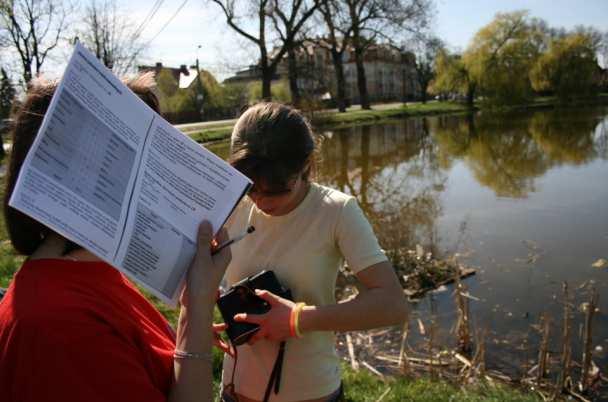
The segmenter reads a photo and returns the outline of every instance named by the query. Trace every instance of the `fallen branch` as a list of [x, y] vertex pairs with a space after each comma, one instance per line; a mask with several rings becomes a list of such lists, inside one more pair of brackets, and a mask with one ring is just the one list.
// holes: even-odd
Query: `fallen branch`
[[384, 392], [376, 401], [377, 402], [381, 402], [384, 398], [391, 390], [391, 389], [389, 386]]
[[348, 333], [346, 333], [346, 341], [351, 363], [351, 367], [355, 370], [359, 370], [359, 365], [355, 357], [354, 348], [351, 335]]
[[375, 368], [365, 361], [361, 361], [361, 364], [374, 374], [378, 376], [382, 379], [384, 379], [384, 375]]

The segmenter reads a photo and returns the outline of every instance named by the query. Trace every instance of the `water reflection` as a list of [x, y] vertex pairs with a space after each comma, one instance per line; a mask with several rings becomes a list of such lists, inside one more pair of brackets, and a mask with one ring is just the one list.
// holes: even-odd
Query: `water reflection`
[[606, 135], [604, 115], [596, 110], [586, 110], [566, 110], [540, 111], [532, 113], [505, 115], [482, 114], [477, 117], [445, 117], [436, 119], [432, 131], [437, 147], [438, 156], [444, 168], [449, 169], [455, 160], [464, 160], [480, 184], [490, 188], [500, 197], [521, 198], [536, 190], [536, 179], [544, 174], [550, 169], [564, 164], [579, 165], [590, 161], [599, 156], [606, 157]]
[[410, 119], [395, 123], [371, 126], [364, 126], [327, 132], [322, 148], [322, 160], [319, 178], [321, 182], [355, 196], [372, 221], [384, 247], [391, 252], [418, 244], [436, 253], [438, 237], [435, 221], [442, 209], [439, 195], [444, 189], [447, 175], [456, 163], [464, 162], [479, 184], [490, 189], [499, 197], [524, 198], [536, 190], [536, 181], [549, 170], [561, 165], [581, 165], [599, 157], [606, 159], [608, 139], [604, 112], [596, 109], [563, 111], [556, 110], [504, 115], [486, 114], [415, 119]]
[[[537, 352], [538, 336], [531, 326], [544, 311], [555, 317], [553, 334], [558, 334], [562, 307], [559, 297], [562, 282], [567, 281], [575, 289], [583, 289], [583, 285], [593, 283], [600, 293], [608, 291], [605, 272], [590, 267], [597, 258], [608, 258], [605, 253], [608, 236], [608, 188], [605, 184], [608, 171], [608, 108], [598, 108], [520, 112], [507, 115], [480, 114], [465, 116], [446, 116], [332, 131], [323, 145], [320, 181], [357, 197], [373, 224], [383, 246], [390, 255], [419, 244], [436, 254], [449, 254], [459, 249], [461, 227], [474, 252], [468, 263], [479, 267], [478, 275], [467, 281], [470, 291], [481, 300], [473, 304], [475, 327], [488, 329], [492, 343], [487, 352], [494, 363], [502, 367], [512, 365], [515, 372]], [[449, 345], [454, 305], [449, 292], [436, 295], [437, 311], [444, 334], [439, 341]], [[595, 338], [607, 348], [608, 327], [602, 315], [598, 320]], [[425, 301], [417, 307], [416, 314], [426, 321], [430, 313]], [[543, 258], [529, 258], [528, 244], [538, 245]], [[596, 364], [608, 364], [608, 357], [596, 355]], [[608, 307], [607, 300], [600, 300], [602, 312]], [[577, 314], [573, 326], [579, 326], [582, 316]], [[574, 305], [580, 305], [585, 299], [581, 293]], [[575, 343], [573, 353], [580, 357], [580, 349]], [[398, 343], [401, 334], [394, 334]]]
[[380, 238], [381, 243], [392, 255], [410, 244], [422, 244], [432, 251], [436, 249], [437, 231], [434, 223], [441, 210], [438, 194], [443, 190], [445, 175], [440, 168], [432, 139], [428, 134], [428, 121], [424, 119], [412, 119], [393, 124], [378, 126], [365, 126], [326, 133], [327, 139], [322, 146], [322, 161], [318, 181], [355, 196], [368, 216]]

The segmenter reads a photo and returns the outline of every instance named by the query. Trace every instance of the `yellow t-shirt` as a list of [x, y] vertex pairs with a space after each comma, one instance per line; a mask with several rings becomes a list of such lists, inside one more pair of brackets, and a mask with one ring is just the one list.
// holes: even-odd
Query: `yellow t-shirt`
[[[388, 260], [381, 249], [370, 225], [354, 197], [312, 182], [309, 192], [301, 203], [287, 215], [275, 217], [264, 214], [247, 198], [243, 200], [234, 212], [227, 224], [230, 237], [238, 235], [250, 225], [255, 226], [255, 231], [231, 247], [232, 259], [225, 276], [226, 284], [230, 286], [244, 278], [264, 270], [273, 270], [281, 283], [291, 290], [295, 301], [320, 306], [335, 303], [334, 290], [338, 271], [346, 259], [349, 268], [356, 273], [370, 266]], [[280, 394], [271, 394], [270, 401], [276, 402], [315, 399], [330, 394], [339, 387], [341, 379], [338, 356], [335, 351], [335, 337], [333, 332], [314, 332], [305, 334], [301, 339], [291, 339], [287, 341], [282, 371]], [[261, 339], [253, 345], [238, 346], [238, 363], [234, 380], [236, 392], [252, 399], [262, 400], [269, 377], [278, 352], [278, 343]], [[233, 360], [227, 354], [224, 359], [223, 383], [228, 384], [232, 376]]]

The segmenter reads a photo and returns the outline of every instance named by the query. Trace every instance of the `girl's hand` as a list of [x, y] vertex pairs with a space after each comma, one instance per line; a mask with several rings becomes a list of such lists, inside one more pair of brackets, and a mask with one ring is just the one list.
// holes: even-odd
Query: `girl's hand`
[[228, 327], [225, 323], [219, 324], [213, 324], [213, 345], [234, 358], [234, 352], [228, 343], [221, 338], [219, 334], [224, 331]]
[[211, 224], [207, 221], [203, 221], [199, 226], [197, 242], [197, 251], [189, 268], [186, 280], [186, 286], [181, 297], [181, 304], [187, 306], [192, 301], [212, 306], [220, 282], [231, 259], [230, 247], [226, 247], [222, 251], [211, 257], [211, 250], [214, 240], [220, 243], [228, 239], [226, 228], [220, 230], [216, 239], [212, 238], [212, 229]]
[[271, 307], [270, 311], [264, 314], [253, 314], [241, 313], [234, 316], [235, 321], [252, 323], [260, 325], [259, 329], [250, 339], [247, 343], [252, 344], [261, 339], [266, 339], [279, 342], [287, 339], [291, 337], [291, 333], [289, 325], [290, 317], [292, 311], [295, 306], [294, 302], [280, 297], [268, 291], [256, 289], [256, 295], [269, 303]]

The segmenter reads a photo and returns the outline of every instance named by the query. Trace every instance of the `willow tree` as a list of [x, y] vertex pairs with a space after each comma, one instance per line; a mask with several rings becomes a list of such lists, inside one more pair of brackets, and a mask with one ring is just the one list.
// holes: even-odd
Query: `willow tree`
[[590, 95], [596, 91], [598, 82], [597, 77], [598, 68], [595, 48], [592, 37], [584, 33], [574, 33], [552, 41], [547, 52], [540, 57], [530, 72], [530, 76], [533, 87], [536, 91], [549, 91], [555, 93], [561, 100], [567, 100], [575, 96]]
[[492, 22], [478, 31], [463, 56], [463, 61], [472, 79], [478, 83], [480, 91], [489, 103], [498, 104], [520, 103], [529, 99], [532, 95], [532, 88], [529, 78], [529, 72], [540, 55], [541, 47], [544, 42], [543, 32], [536, 29], [535, 25], [529, 17], [527, 10], [508, 13], [498, 13]]
[[445, 49], [440, 49], [437, 53], [434, 63], [435, 71], [435, 76], [433, 80], [430, 84], [430, 92], [438, 94], [458, 94], [466, 97], [467, 104], [473, 105], [475, 98], [477, 86], [477, 82], [470, 74], [461, 56], [462, 55], [451, 54]]

